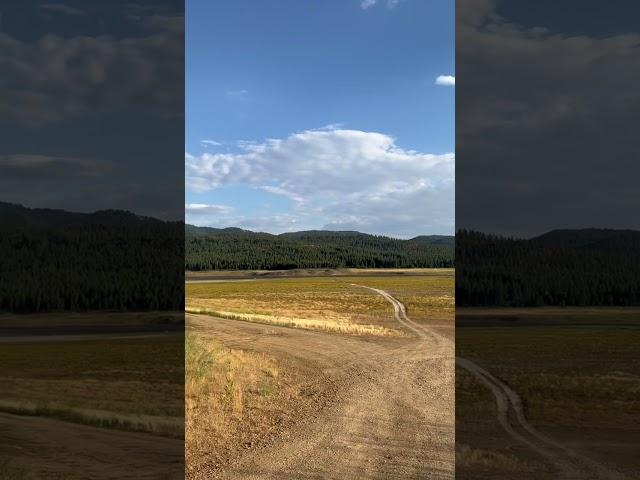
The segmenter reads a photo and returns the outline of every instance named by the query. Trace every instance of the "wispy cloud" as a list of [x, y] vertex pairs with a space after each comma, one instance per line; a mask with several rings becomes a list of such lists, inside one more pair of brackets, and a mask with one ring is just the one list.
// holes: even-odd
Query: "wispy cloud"
[[184, 207], [184, 215], [186, 223], [198, 225], [220, 226], [223, 227], [235, 226], [235, 216], [231, 215], [236, 211], [232, 206], [219, 204], [197, 203], [186, 203]]
[[19, 178], [46, 178], [85, 177], [98, 176], [112, 169], [113, 165], [111, 163], [93, 159], [29, 154], [11, 154], [7, 155], [0, 155], [0, 176], [7, 178], [15, 175]]
[[207, 140], [201, 140], [200, 143], [203, 147], [214, 147], [223, 146], [223, 143], [213, 140], [205, 139]]
[[[378, 0], [361, 0], [360, 3], [361, 8], [366, 10], [378, 4]], [[392, 9], [396, 7], [400, 2], [400, 0], [386, 0], [386, 4], [389, 9]]]
[[[454, 205], [454, 153], [436, 155], [400, 148], [392, 137], [381, 133], [325, 127], [321, 130], [309, 130], [293, 134], [283, 139], [270, 139], [260, 143], [251, 143], [240, 153], [207, 153], [197, 156], [185, 154], [185, 173], [188, 191], [204, 192], [214, 190], [224, 185], [243, 185], [288, 198], [292, 201], [287, 220], [288, 226], [295, 222], [296, 228], [354, 228], [371, 232], [408, 236], [420, 233], [444, 233], [453, 231]], [[238, 226], [251, 227], [246, 223]], [[278, 229], [273, 223], [272, 230]]]
[[455, 86], [455, 76], [447, 75], [441, 75], [436, 78], [435, 83], [436, 85], [445, 86]]
[[227, 205], [194, 203], [185, 204], [185, 213], [188, 215], [208, 215], [223, 214], [227, 214], [233, 211], [233, 207]]
[[226, 93], [226, 97], [230, 99], [244, 99], [248, 98], [249, 92], [249, 91], [245, 89], [242, 89], [238, 90], [228, 90]]
[[55, 13], [67, 15], [72, 16], [82, 16], [86, 15], [86, 11], [78, 8], [72, 7], [68, 5], [55, 3], [49, 4], [41, 4], [40, 9], [46, 12], [51, 13]]
[[287, 189], [280, 186], [273, 186], [265, 185], [258, 188], [264, 191], [277, 195], [284, 196], [300, 204], [304, 202], [304, 197], [292, 191]]

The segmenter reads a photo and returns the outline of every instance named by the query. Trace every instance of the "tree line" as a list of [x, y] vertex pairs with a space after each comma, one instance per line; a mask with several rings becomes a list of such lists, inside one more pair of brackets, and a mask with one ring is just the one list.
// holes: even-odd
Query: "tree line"
[[184, 303], [184, 222], [163, 222], [115, 212], [100, 216], [73, 214], [69, 223], [56, 211], [56, 222], [43, 221], [47, 214], [40, 211], [37, 222], [30, 222], [28, 213], [21, 212], [20, 222], [5, 223], [0, 228], [0, 307], [2, 311], [27, 312], [106, 310], [182, 310]]
[[431, 240], [426, 236], [413, 240], [403, 240], [354, 232], [300, 232], [291, 234], [273, 235], [233, 229], [225, 230], [205, 229], [199, 230], [193, 227], [187, 229], [185, 255], [185, 269], [191, 271], [241, 269], [272, 270], [302, 268], [405, 268], [454, 267], [454, 250], [452, 237], [438, 237]]
[[461, 230], [456, 234], [456, 303], [461, 306], [609, 306], [625, 306], [640, 305], [640, 232], [616, 230], [603, 230], [590, 229], [557, 231], [532, 239], [507, 238], [473, 231]]

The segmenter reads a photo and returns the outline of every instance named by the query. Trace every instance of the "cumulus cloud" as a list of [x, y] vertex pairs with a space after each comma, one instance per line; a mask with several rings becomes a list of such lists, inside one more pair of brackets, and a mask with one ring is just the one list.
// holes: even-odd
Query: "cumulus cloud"
[[[120, 38], [103, 36], [95, 37], [86, 36], [68, 37], [47, 34], [34, 41], [25, 41], [0, 33], [0, 49], [4, 53], [0, 57], [0, 122], [23, 126], [41, 126], [93, 113], [119, 111], [135, 108], [174, 117], [183, 115], [183, 90], [175, 87], [184, 81], [183, 16], [153, 15], [144, 18], [141, 29], [142, 35]], [[61, 11], [65, 8], [56, 4], [42, 7]]]
[[456, 36], [456, 71], [465, 77], [464, 87], [456, 91], [458, 110], [456, 126], [458, 165], [457, 174], [458, 201], [456, 217], [460, 227], [524, 236], [536, 235], [555, 228], [581, 228], [597, 226], [613, 228], [639, 228], [637, 181], [639, 171], [637, 134], [628, 126], [640, 123], [640, 94], [637, 87], [640, 80], [640, 34], [624, 32], [603, 36], [592, 35], [588, 29], [576, 33], [576, 25], [571, 24], [569, 33], [556, 23], [553, 31], [537, 26], [520, 24], [504, 16], [499, 3], [492, 0], [469, 0], [460, 3], [457, 13]]
[[441, 75], [436, 78], [435, 83], [436, 85], [445, 86], [455, 86], [455, 76], [447, 75]]
[[287, 198], [292, 201], [291, 214], [298, 224], [310, 228], [356, 228], [365, 231], [406, 236], [421, 233], [448, 232], [453, 231], [454, 153], [436, 155], [400, 148], [391, 136], [380, 133], [355, 130], [325, 129], [299, 132], [282, 139], [269, 139], [261, 143], [245, 143], [238, 153], [205, 153], [199, 156], [185, 153], [185, 176], [188, 190], [202, 192], [213, 190], [224, 185], [245, 185]]

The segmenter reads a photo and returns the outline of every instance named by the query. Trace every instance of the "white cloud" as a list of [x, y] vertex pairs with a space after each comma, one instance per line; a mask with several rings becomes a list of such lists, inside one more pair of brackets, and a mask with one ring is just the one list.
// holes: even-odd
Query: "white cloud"
[[640, 124], [638, 86], [640, 80], [640, 34], [636, 33], [613, 32], [603, 37], [590, 36], [588, 27], [581, 32], [566, 32], [557, 24], [552, 31], [517, 24], [516, 19], [502, 17], [495, 0], [459, 1], [456, 26], [456, 68], [465, 78], [464, 97], [473, 100], [459, 102], [459, 113], [456, 117], [456, 138], [465, 147], [466, 157], [475, 159], [465, 163], [463, 173], [457, 177], [462, 200], [457, 213], [460, 227], [519, 236], [533, 236], [555, 228], [582, 228], [596, 225], [609, 228], [640, 228], [637, 179], [640, 175], [637, 158], [638, 144], [636, 132], [628, 126]]
[[200, 142], [202, 146], [207, 147], [214, 147], [221, 146], [224, 144], [223, 143], [215, 141], [216, 140], [201, 140]]
[[[2, 74], [0, 85], [0, 123], [23, 126], [41, 126], [101, 112], [118, 112], [134, 108], [174, 118], [184, 115], [183, 88], [177, 88], [184, 80], [184, 20], [183, 16], [165, 17], [152, 16], [143, 26], [144, 35], [126, 37], [94, 36], [82, 36], [70, 37], [48, 34], [35, 41], [27, 41], [7, 35], [0, 35], [0, 70]], [[44, 11], [60, 10], [60, 5], [43, 5]]]
[[[367, 9], [376, 5], [379, 2], [376, 0], [361, 0], [360, 5], [362, 9]], [[396, 7], [400, 2], [400, 0], [386, 0], [386, 4], [389, 9], [392, 9]]]
[[205, 225], [226, 227], [231, 226], [233, 221], [230, 215], [234, 212], [234, 208], [229, 205], [194, 203], [187, 203], [184, 207], [184, 214], [186, 223], [200, 225]]
[[247, 98], [249, 93], [248, 90], [244, 89], [239, 89], [241, 90], [228, 90], [226, 93], [227, 98], [232, 99], [243, 99]]
[[266, 185], [264, 186], [258, 187], [262, 190], [272, 194], [284, 196], [300, 204], [304, 202], [304, 198], [294, 192], [281, 187], [275, 186], [271, 186]]
[[435, 83], [436, 85], [447, 86], [455, 86], [455, 76], [447, 75], [441, 75], [436, 78]]
[[233, 211], [233, 207], [227, 205], [207, 204], [194, 203], [185, 204], [185, 213], [188, 215], [206, 215], [227, 214]]
[[292, 199], [290, 216], [305, 228], [356, 228], [364, 231], [406, 236], [421, 233], [452, 232], [454, 212], [454, 153], [435, 155], [399, 148], [392, 137], [381, 133], [354, 130], [326, 129], [299, 132], [282, 139], [269, 139], [261, 143], [245, 143], [240, 153], [207, 153], [197, 156], [185, 153], [185, 176], [188, 190], [202, 192], [213, 190], [223, 185], [235, 184], [248, 186]]

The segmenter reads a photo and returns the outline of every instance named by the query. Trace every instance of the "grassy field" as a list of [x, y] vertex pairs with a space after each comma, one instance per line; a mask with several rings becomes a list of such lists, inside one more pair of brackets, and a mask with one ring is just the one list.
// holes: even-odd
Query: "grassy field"
[[455, 311], [455, 299], [454, 284], [455, 274], [453, 269], [432, 269], [419, 276], [393, 276], [369, 278], [361, 278], [353, 279], [354, 283], [385, 290], [402, 302], [406, 307], [407, 313], [412, 320], [420, 322], [427, 322], [432, 325], [442, 325], [453, 326]]
[[176, 335], [138, 338], [72, 341], [3, 343], [0, 347], [0, 410], [11, 413], [42, 415], [98, 426], [150, 432], [181, 437], [184, 428], [183, 403], [183, 336]]
[[[530, 309], [480, 310], [458, 311], [456, 334], [456, 354], [473, 360], [504, 381], [522, 397], [526, 415], [532, 425], [552, 437], [585, 449], [592, 454], [607, 453], [632, 469], [640, 466], [630, 461], [631, 440], [640, 434], [640, 363], [636, 350], [640, 342], [640, 309]], [[497, 472], [530, 472], [532, 478], [544, 478], [545, 472], [538, 459], [508, 440], [495, 419], [495, 401], [489, 391], [464, 370], [456, 369], [456, 409], [458, 453], [462, 473], [466, 467], [474, 474], [466, 478], [499, 478]], [[595, 442], [619, 444], [617, 448], [597, 447]]]
[[187, 284], [187, 311], [208, 313], [228, 318], [344, 333], [382, 335], [401, 335], [399, 327], [393, 318], [391, 307], [387, 301], [375, 292], [352, 285], [353, 283], [385, 289], [400, 299], [406, 305], [410, 316], [418, 320], [444, 321], [451, 325], [453, 321], [453, 270], [435, 270], [425, 272], [421, 275], [351, 276], [339, 277], [285, 278], [260, 281], [195, 283]]
[[397, 276], [432, 275], [441, 272], [450, 272], [454, 269], [420, 268], [407, 269], [391, 268], [364, 268], [360, 269], [350, 268], [329, 268], [325, 269], [299, 269], [277, 270], [223, 270], [201, 271], [189, 271], [185, 272], [185, 277], [187, 281], [209, 280], [222, 279], [260, 279], [283, 278], [322, 277], [363, 276], [386, 276], [393, 275]]
[[249, 447], [274, 433], [284, 416], [289, 414], [288, 407], [298, 393], [288, 383], [282, 381], [279, 362], [267, 355], [226, 348], [212, 337], [189, 332], [186, 338], [185, 349], [185, 450], [188, 479], [192, 472], [198, 472], [207, 466], [216, 468], [235, 452]]

